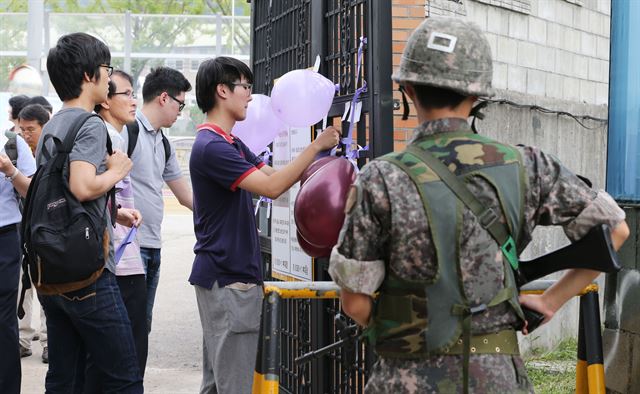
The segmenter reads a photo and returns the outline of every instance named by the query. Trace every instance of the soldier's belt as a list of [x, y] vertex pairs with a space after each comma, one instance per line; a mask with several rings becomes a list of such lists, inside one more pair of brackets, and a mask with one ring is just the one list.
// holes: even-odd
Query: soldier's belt
[[[496, 333], [484, 334], [471, 337], [470, 346], [470, 354], [497, 354], [520, 355], [516, 331], [514, 330], [504, 330]], [[459, 355], [463, 354], [463, 341], [461, 337], [452, 348], [444, 349], [442, 354], [449, 355]]]

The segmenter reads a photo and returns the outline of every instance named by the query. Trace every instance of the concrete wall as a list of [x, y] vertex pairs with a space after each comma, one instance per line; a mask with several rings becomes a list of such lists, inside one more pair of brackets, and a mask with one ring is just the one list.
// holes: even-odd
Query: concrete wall
[[[555, 110], [606, 119], [608, 95], [609, 23], [610, 0], [414, 0], [394, 0], [393, 38], [394, 66], [397, 67], [406, 39], [412, 30], [428, 15], [444, 15], [460, 17], [473, 21], [483, 29], [490, 43], [494, 60], [494, 85], [497, 89], [497, 97], [528, 105], [536, 105]], [[607, 133], [606, 122], [582, 121], [586, 128], [567, 116], [547, 114], [502, 104], [492, 104], [485, 110], [486, 120], [477, 122], [478, 132], [503, 141], [537, 146], [555, 155], [572, 170], [591, 179], [595, 188], [604, 189], [605, 183]], [[573, 299], [547, 326], [538, 330], [523, 342], [521, 348], [525, 351], [531, 347], [551, 347], [566, 336], [577, 336], [578, 312], [577, 299]], [[538, 228], [535, 239], [522, 257], [528, 258], [542, 254], [568, 243], [560, 228]], [[401, 110], [396, 113], [394, 125], [395, 149], [403, 148], [417, 122], [413, 109], [409, 120], [401, 121]], [[423, 8], [423, 15], [418, 15], [418, 8]], [[401, 97], [397, 92], [394, 97], [399, 101]]]

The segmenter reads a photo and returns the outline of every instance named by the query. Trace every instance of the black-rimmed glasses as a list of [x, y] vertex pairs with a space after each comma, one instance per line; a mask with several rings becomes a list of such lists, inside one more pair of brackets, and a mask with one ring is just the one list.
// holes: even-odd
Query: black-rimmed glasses
[[179, 103], [179, 111], [182, 111], [186, 105], [185, 102], [180, 100], [168, 93], [167, 94], [170, 98], [174, 100], [178, 103]]
[[231, 83], [234, 87], [236, 86], [240, 86], [242, 87], [249, 92], [253, 91], [252, 90], [252, 87], [253, 85], [249, 83], [245, 83], [239, 82], [241, 83]]
[[108, 76], [111, 76], [113, 73], [114, 68], [111, 66], [106, 64], [102, 64], [98, 66], [101, 67], [103, 67], [107, 69], [107, 72]]

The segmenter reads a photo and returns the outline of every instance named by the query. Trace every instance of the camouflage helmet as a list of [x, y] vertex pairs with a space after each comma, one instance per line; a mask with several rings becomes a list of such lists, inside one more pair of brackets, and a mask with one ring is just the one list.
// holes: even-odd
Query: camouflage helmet
[[399, 69], [392, 75], [392, 79], [401, 84], [407, 82], [419, 85], [428, 85], [440, 88], [450, 89], [466, 96], [492, 96], [494, 92], [491, 85], [493, 72], [491, 53], [489, 44], [481, 30], [474, 24], [457, 18], [441, 17], [429, 17], [412, 32], [407, 43], [402, 56]]

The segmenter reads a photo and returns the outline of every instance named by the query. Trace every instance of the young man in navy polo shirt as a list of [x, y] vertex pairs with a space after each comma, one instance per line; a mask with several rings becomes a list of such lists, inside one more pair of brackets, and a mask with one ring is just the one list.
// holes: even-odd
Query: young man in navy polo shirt
[[198, 107], [206, 114], [206, 123], [199, 126], [190, 159], [190, 171], [193, 190], [194, 226], [197, 241], [194, 250], [196, 255], [189, 281], [195, 288], [203, 332], [203, 379], [200, 393], [250, 393], [257, 350], [263, 293], [263, 277], [259, 243], [252, 203], [252, 193], [275, 199], [290, 188], [313, 161], [317, 153], [334, 147], [339, 142], [339, 133], [332, 126], [326, 130], [290, 164], [278, 171], [266, 165], [240, 140], [229, 133], [236, 122], [245, 119], [248, 104], [251, 99], [252, 72], [243, 62], [232, 58], [220, 57], [202, 62], [196, 77], [196, 95]]

